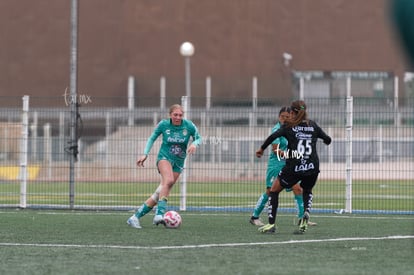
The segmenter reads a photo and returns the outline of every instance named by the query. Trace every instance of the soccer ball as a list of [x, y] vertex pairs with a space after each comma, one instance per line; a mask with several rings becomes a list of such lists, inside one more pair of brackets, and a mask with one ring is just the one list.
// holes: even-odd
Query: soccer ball
[[165, 226], [168, 228], [176, 228], [180, 227], [181, 223], [182, 223], [182, 219], [179, 213], [175, 211], [169, 211], [164, 214], [164, 218]]

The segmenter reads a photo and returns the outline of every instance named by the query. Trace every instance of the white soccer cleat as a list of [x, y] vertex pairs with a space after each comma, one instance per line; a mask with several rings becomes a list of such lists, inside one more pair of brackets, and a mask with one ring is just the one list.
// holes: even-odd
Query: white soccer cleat
[[139, 219], [134, 215], [133, 215], [127, 220], [127, 224], [130, 226], [134, 228], [141, 229], [142, 227], [140, 225]]
[[163, 215], [155, 215], [153, 220], [153, 224], [158, 226], [160, 224], [165, 225], [165, 223]]

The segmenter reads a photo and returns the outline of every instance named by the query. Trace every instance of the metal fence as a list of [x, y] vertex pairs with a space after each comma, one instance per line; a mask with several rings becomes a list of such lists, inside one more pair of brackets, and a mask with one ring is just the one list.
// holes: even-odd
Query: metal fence
[[[151, 106], [131, 108], [125, 107], [109, 108], [110, 102], [127, 102], [128, 98], [94, 98], [93, 103], [84, 101], [79, 109], [78, 142], [79, 154], [74, 168], [75, 174], [74, 183], [69, 182], [70, 135], [69, 130], [71, 112], [63, 98], [31, 98], [27, 115], [27, 151], [22, 146], [24, 139], [24, 114], [21, 97], [10, 97], [2, 100], [10, 102], [9, 107], [0, 108], [0, 206], [5, 207], [100, 209], [130, 210], [140, 204], [153, 192], [160, 180], [155, 164], [159, 143], [155, 144], [144, 168], [136, 168], [135, 161], [142, 153], [147, 139], [158, 121], [168, 116], [168, 109]], [[352, 182], [347, 181], [347, 149], [349, 145], [346, 129], [347, 98], [306, 99], [309, 117], [317, 122], [334, 140], [330, 146], [318, 144], [321, 169], [319, 181], [315, 189], [314, 211], [333, 212], [347, 209], [353, 212], [414, 214], [414, 106], [412, 98], [401, 99], [406, 103], [398, 108], [379, 98], [354, 98], [352, 137]], [[258, 197], [265, 189], [266, 158], [258, 159], [253, 154], [269, 134], [277, 119], [277, 114], [280, 107], [274, 104], [258, 104], [247, 99], [221, 101], [233, 103], [227, 107], [219, 104], [206, 107], [193, 107], [186, 115], [196, 123], [204, 140], [196, 154], [190, 157], [185, 171], [170, 197], [169, 206], [188, 210], [252, 211]], [[295, 212], [292, 195], [284, 192], [281, 196], [281, 211]], [[70, 205], [70, 184], [74, 185], [74, 205]], [[177, 99], [166, 98], [166, 102], [179, 103]], [[205, 101], [205, 98], [194, 98], [192, 102]]]

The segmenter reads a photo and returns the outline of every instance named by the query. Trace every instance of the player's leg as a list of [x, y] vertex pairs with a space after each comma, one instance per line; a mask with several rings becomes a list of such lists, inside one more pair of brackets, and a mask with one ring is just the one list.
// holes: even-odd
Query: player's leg
[[[297, 184], [291, 189], [293, 192], [294, 196], [294, 200], [295, 200], [298, 213], [297, 215], [298, 219], [298, 221], [294, 221], [294, 224], [300, 224], [302, 218], [304, 213], [304, 212], [303, 191], [299, 184]], [[315, 222], [311, 222], [309, 219], [307, 223], [309, 227], [310, 226], [315, 226], [318, 224]]]
[[283, 189], [283, 187], [281, 186], [279, 177], [277, 177], [272, 186], [270, 189], [268, 203], [268, 224], [267, 224], [263, 226], [258, 229], [260, 232], [267, 233], [274, 233], [276, 229], [276, 225], [275, 224], [279, 201], [279, 194]]
[[279, 172], [279, 169], [275, 169], [271, 167], [268, 167], [266, 174], [266, 192], [262, 193], [257, 202], [251, 217], [250, 219], [250, 223], [254, 225], [260, 226], [264, 225], [260, 218], [259, 218], [265, 206], [268, 202], [269, 194], [270, 189]]
[[156, 214], [154, 218], [153, 223], [157, 225], [163, 222], [163, 216], [166, 212], [167, 204], [168, 197], [173, 186], [179, 177], [180, 173], [173, 170], [172, 164], [167, 160], [160, 160], [158, 163], [158, 169], [161, 175], [162, 180], [161, 181], [161, 189], [159, 195], [159, 199]]
[[295, 184], [292, 188], [293, 193], [294, 195], [294, 199], [296, 203], [297, 215], [297, 216], [300, 220], [303, 216], [304, 212], [304, 205], [303, 200], [302, 189], [299, 184]]
[[299, 227], [299, 233], [303, 233], [306, 231], [310, 217], [310, 212], [312, 207], [313, 197], [312, 190], [314, 186], [316, 183], [318, 177], [318, 173], [316, 173], [316, 174], [303, 177], [300, 185], [301, 185], [303, 192], [304, 209], [304, 213], [303, 217], [300, 222]]
[[160, 184], [152, 195], [147, 199], [127, 221], [127, 224], [135, 228], [141, 228], [140, 224], [139, 219], [145, 215], [150, 212], [157, 203], [159, 199], [159, 193], [161, 189], [161, 184]]
[[141, 206], [137, 211], [135, 214], [135, 215], [138, 219], [142, 217], [151, 211], [156, 204], [157, 204], [159, 200], [159, 196], [161, 188], [161, 184], [160, 184], [155, 191]]
[[318, 173], [304, 177], [300, 185], [301, 185], [303, 191], [304, 211], [306, 212], [310, 212], [312, 207], [313, 197], [313, 195], [312, 190], [315, 185], [317, 181], [318, 175]]
[[257, 226], [262, 226], [264, 225], [262, 221], [260, 219], [260, 215], [264, 208], [266, 203], [268, 202], [268, 193], [270, 188], [267, 188], [266, 192], [262, 193], [259, 198], [254, 209], [254, 210], [250, 219], [250, 223]]

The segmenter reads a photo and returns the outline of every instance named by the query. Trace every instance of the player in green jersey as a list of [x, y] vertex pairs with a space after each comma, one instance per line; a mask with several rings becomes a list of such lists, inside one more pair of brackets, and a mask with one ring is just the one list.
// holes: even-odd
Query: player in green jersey
[[[141, 228], [139, 219], [152, 210], [154, 206], [158, 204], [156, 214], [152, 222], [156, 225], [164, 223], [163, 216], [166, 211], [167, 205], [167, 199], [173, 186], [176, 182], [184, 168], [184, 165], [187, 154], [193, 154], [196, 150], [197, 146], [201, 144], [201, 137], [198, 132], [197, 128], [193, 122], [183, 118], [184, 112], [182, 106], [175, 104], [170, 107], [169, 114], [170, 118], [160, 121], [147, 141], [143, 155], [137, 161], [137, 167], [143, 167], [145, 162], [154, 143], [157, 138], [162, 134], [162, 143], [157, 158], [157, 167], [161, 177], [161, 182], [156, 190], [138, 209], [135, 214], [128, 219], [127, 224], [135, 228]], [[192, 143], [188, 146], [191, 139]]]
[[[285, 162], [284, 153], [287, 148], [287, 140], [283, 137], [275, 139], [272, 143], [272, 151], [269, 156], [268, 164], [266, 174], [266, 191], [262, 193], [257, 202], [251, 217], [250, 219], [250, 223], [257, 226], [263, 226], [264, 224], [259, 217], [265, 206], [268, 201], [269, 192], [274, 180], [276, 179], [281, 169], [285, 166]], [[298, 219], [301, 219], [304, 213], [304, 208], [303, 204], [302, 191], [301, 186], [297, 184], [290, 189], [286, 189], [287, 192], [293, 191], [294, 199], [296, 203], [296, 207], [298, 212]], [[278, 118], [278, 122], [272, 129], [272, 133], [278, 130], [285, 121], [289, 116], [290, 108], [286, 106], [280, 109]], [[308, 222], [313, 225], [317, 225], [315, 223]]]

